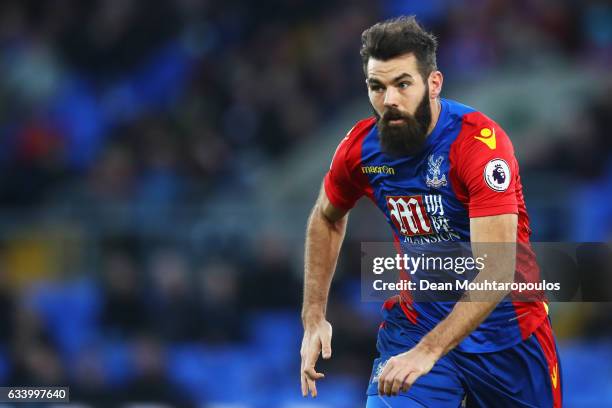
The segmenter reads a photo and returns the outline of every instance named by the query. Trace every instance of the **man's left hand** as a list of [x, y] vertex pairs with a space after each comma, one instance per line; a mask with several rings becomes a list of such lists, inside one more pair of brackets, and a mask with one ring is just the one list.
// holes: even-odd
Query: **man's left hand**
[[378, 392], [380, 395], [393, 396], [398, 395], [398, 391], [406, 392], [419, 377], [428, 373], [437, 361], [439, 357], [432, 352], [424, 349], [422, 346], [418, 345], [408, 351], [390, 358], [387, 362], [379, 378], [378, 385]]

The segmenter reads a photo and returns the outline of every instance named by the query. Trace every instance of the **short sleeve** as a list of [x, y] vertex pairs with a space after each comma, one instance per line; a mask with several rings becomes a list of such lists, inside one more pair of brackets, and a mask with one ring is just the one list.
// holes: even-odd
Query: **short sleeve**
[[353, 208], [357, 200], [363, 195], [363, 191], [359, 187], [351, 178], [351, 172], [349, 171], [346, 156], [347, 139], [345, 137], [338, 147], [334, 156], [329, 170], [324, 179], [324, 185], [325, 191], [329, 200], [334, 207], [345, 210]]
[[514, 213], [518, 215], [518, 203], [516, 189], [518, 174], [518, 166], [510, 139], [499, 125], [489, 120], [474, 127], [466, 134], [456, 153], [457, 157], [457, 173], [460, 182], [467, 192], [469, 217], [480, 217]]
[[330, 168], [324, 179], [324, 189], [329, 200], [334, 207], [345, 210], [353, 208], [355, 204], [366, 192], [368, 180], [366, 176], [361, 173], [361, 153], [363, 140], [374, 123], [374, 120], [365, 120], [357, 123], [340, 143], [337, 148], [331, 162]]

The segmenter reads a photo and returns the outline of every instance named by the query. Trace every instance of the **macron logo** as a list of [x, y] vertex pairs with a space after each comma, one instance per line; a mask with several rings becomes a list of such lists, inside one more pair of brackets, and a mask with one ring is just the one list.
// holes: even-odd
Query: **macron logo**
[[481, 141], [486, 145], [492, 150], [496, 150], [496, 138], [494, 129], [488, 128], [483, 128], [480, 132], [479, 136], [474, 136], [474, 138]]

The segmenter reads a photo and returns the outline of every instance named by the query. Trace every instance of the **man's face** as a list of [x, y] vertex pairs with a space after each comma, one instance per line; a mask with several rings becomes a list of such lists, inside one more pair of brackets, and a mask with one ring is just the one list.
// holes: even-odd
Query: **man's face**
[[430, 94], [427, 79], [423, 79], [417, 67], [417, 60], [413, 54], [408, 54], [385, 61], [370, 58], [367, 65], [367, 80], [369, 99], [377, 115], [380, 140], [382, 150], [391, 155], [401, 157], [415, 154], [419, 152], [424, 144], [431, 121]]

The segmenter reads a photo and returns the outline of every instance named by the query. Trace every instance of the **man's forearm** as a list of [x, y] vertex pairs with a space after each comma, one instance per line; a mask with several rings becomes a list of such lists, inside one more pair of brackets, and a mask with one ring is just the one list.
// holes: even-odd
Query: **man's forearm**
[[302, 319], [305, 326], [311, 322], [317, 322], [325, 317], [328, 295], [333, 275], [346, 228], [347, 215], [334, 222], [330, 221], [323, 213], [321, 206], [317, 204], [310, 215], [306, 234], [305, 255], [304, 296], [302, 314]]
[[418, 346], [427, 352], [433, 354], [438, 359], [447, 353], [455, 347], [467, 336], [478, 327], [495, 308], [498, 302], [458, 302], [453, 309], [451, 313], [432, 330], [419, 342]]
[[[495, 308], [498, 303], [510, 292], [505, 290], [484, 291], [472, 290], [465, 293], [462, 300], [456, 304], [450, 314], [443, 320], [429, 333], [421, 340], [420, 347], [439, 358], [451, 350], [480, 325]], [[474, 257], [487, 258], [487, 262], [484, 269], [476, 276], [473, 282], [495, 281], [501, 283], [509, 283], [513, 281], [516, 262], [516, 250], [515, 243], [511, 242], [505, 243], [499, 242], [495, 243], [472, 243]]]

